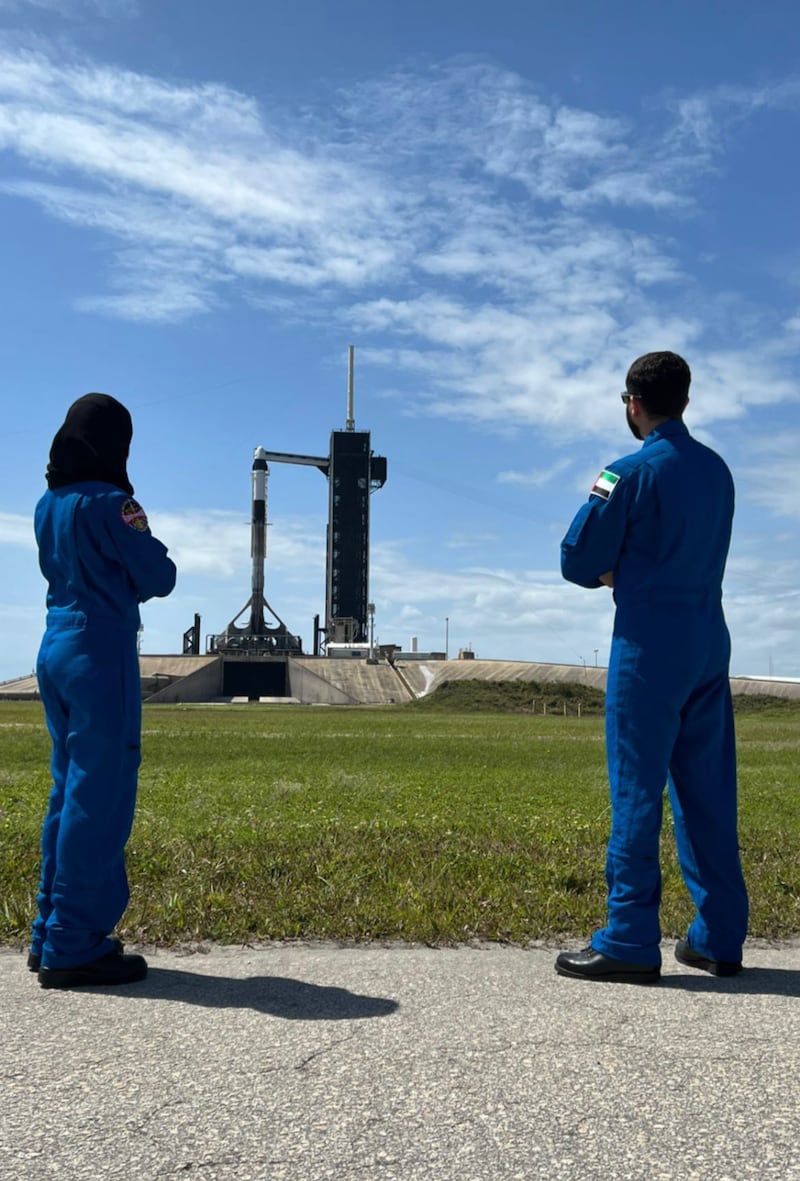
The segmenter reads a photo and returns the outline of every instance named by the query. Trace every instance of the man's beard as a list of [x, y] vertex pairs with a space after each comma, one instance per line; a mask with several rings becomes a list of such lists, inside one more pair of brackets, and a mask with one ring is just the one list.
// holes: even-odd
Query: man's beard
[[630, 406], [626, 405], [626, 420], [630, 430], [636, 439], [641, 440], [643, 437], [638, 426], [632, 418], [630, 412]]

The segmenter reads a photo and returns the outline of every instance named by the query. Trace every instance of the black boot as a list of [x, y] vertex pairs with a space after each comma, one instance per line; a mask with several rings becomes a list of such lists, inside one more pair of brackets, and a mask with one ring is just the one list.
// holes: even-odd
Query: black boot
[[141, 980], [147, 975], [147, 962], [142, 956], [114, 951], [107, 955], [79, 966], [64, 969], [52, 968], [40, 968], [38, 978], [40, 985], [44, 988], [66, 989], [85, 986], [104, 986], [126, 984]]

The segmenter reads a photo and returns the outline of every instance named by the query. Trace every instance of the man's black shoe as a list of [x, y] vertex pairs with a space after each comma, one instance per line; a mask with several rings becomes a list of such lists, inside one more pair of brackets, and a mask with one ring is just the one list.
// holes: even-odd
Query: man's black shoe
[[38, 975], [39, 984], [44, 988], [66, 989], [85, 986], [104, 986], [125, 984], [139, 981], [147, 975], [147, 962], [142, 956], [114, 951], [107, 955], [85, 964], [66, 969], [40, 968]]
[[561, 953], [557, 958], [555, 965], [556, 972], [565, 976], [610, 982], [639, 983], [656, 983], [660, 977], [660, 966], [646, 965], [620, 960], [606, 956], [589, 946], [582, 951]]
[[[38, 973], [41, 966], [41, 955], [31, 952], [27, 956], [27, 966], [29, 971]], [[115, 946], [115, 950], [113, 954], [121, 954], [124, 947], [123, 941], [117, 936], [110, 936], [111, 941]]]
[[731, 976], [739, 974], [743, 968], [742, 961], [731, 961], [715, 960], [694, 951], [686, 940], [679, 940], [676, 945], [674, 953], [677, 961], [685, 965], [705, 971], [716, 976]]

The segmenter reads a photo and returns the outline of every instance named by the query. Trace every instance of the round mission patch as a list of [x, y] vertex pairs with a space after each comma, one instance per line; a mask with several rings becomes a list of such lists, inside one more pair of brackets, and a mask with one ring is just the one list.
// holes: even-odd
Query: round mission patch
[[147, 517], [145, 512], [141, 506], [136, 500], [131, 498], [126, 500], [123, 504], [121, 510], [121, 517], [124, 524], [133, 529], [140, 532], [148, 531], [149, 526]]

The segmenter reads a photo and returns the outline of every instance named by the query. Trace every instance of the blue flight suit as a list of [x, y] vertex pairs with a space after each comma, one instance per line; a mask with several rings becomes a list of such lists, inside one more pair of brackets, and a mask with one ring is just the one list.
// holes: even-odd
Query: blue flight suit
[[129, 896], [123, 851], [132, 827], [140, 759], [141, 697], [137, 649], [140, 601], [171, 593], [177, 573], [164, 545], [150, 534], [146, 516], [136, 500], [112, 484], [88, 480], [47, 491], [36, 506], [35, 527], [41, 569], [48, 583], [46, 628], [37, 660], [37, 677], [52, 743], [52, 788], [42, 832], [42, 864], [37, 916], [33, 925], [31, 952], [41, 956], [45, 968], [68, 968], [87, 963], [115, 950], [108, 937], [124, 912]]
[[608, 925], [593, 936], [590, 946], [609, 957], [647, 965], [660, 965], [660, 893], [659, 845], [664, 787], [668, 783], [680, 867], [697, 912], [686, 936], [692, 949], [714, 960], [740, 961], [748, 917], [748, 900], [739, 858], [735, 740], [729, 681], [730, 640], [723, 614], [721, 585], [730, 541], [734, 503], [734, 482], [719, 455], [692, 438], [683, 421], [670, 419], [648, 434], [640, 450], [613, 463], [601, 475], [562, 540], [562, 574], [584, 588], [602, 586], [598, 576], [612, 570], [616, 609], [606, 694], [606, 739], [613, 820], [607, 854]]

